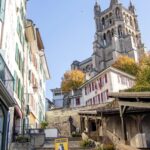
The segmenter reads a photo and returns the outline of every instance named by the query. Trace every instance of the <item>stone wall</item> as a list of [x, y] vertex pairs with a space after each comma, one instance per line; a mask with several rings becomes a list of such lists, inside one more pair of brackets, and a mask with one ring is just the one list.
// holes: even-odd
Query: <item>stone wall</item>
[[46, 121], [47, 121], [49, 125], [48, 124], [48, 128], [57, 128], [59, 131], [62, 137], [63, 136], [71, 136], [70, 129], [71, 131], [70, 127], [69, 118], [71, 116], [73, 120], [73, 124], [76, 128], [80, 128], [80, 116], [78, 114], [78, 110], [69, 109], [65, 110], [67, 109], [61, 109], [57, 110], [54, 110], [46, 112]]
[[29, 143], [24, 143], [26, 144], [20, 143], [13, 143], [10, 145], [10, 149], [8, 150], [31, 150], [31, 144]]

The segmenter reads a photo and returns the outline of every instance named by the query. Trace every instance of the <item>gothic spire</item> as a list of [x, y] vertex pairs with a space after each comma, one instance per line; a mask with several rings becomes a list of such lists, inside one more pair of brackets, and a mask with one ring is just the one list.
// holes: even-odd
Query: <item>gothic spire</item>
[[131, 0], [130, 0], [129, 9], [131, 12], [135, 13], [135, 8]]
[[118, 0], [111, 0], [110, 5], [111, 8], [112, 6], [119, 3]]
[[98, 5], [98, 0], [96, 0], [95, 4], [94, 9], [95, 16], [99, 15], [101, 11], [101, 8], [99, 4]]

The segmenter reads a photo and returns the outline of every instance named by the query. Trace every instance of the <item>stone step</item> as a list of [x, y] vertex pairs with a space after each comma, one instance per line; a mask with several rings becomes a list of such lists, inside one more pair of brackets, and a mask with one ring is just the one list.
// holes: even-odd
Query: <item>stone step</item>
[[[69, 148], [69, 150], [96, 150], [94, 149], [90, 149], [92, 148], [88, 149], [78, 148]], [[37, 148], [34, 150], [56, 150], [53, 148]]]

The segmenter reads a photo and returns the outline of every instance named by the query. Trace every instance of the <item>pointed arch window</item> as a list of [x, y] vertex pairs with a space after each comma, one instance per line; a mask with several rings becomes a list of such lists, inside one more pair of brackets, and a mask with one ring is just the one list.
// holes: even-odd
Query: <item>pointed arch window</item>
[[120, 24], [118, 27], [118, 33], [119, 37], [122, 37], [123, 36], [123, 32], [122, 27]]
[[103, 16], [102, 21], [102, 25], [104, 29], [105, 26], [105, 18]]
[[116, 17], [119, 18], [120, 18], [120, 8], [117, 7], [115, 13], [116, 11]]

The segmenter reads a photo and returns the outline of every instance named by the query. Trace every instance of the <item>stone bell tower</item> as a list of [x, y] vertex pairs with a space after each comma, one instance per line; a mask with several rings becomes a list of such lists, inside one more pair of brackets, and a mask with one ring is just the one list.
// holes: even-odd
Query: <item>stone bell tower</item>
[[138, 61], [140, 57], [144, 52], [144, 46], [142, 42], [141, 41], [141, 34], [139, 30], [137, 18], [134, 5], [130, 1], [129, 7], [128, 9], [123, 6], [119, 1], [120, 0], [111, 0], [109, 7], [106, 10], [102, 11], [100, 5], [96, 1], [94, 8], [94, 17], [96, 25], [96, 28], [95, 39], [93, 43], [93, 50], [92, 61], [94, 70], [97, 72], [101, 71], [106, 68], [110, 66], [116, 59], [118, 57], [121, 55], [126, 55], [130, 57], [135, 59], [135, 61]]

